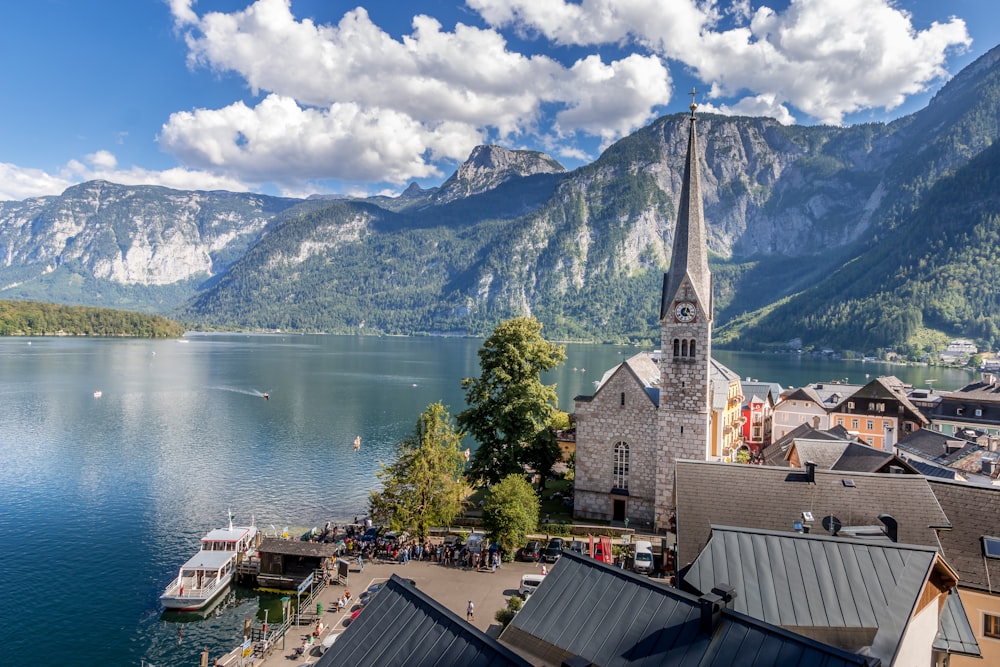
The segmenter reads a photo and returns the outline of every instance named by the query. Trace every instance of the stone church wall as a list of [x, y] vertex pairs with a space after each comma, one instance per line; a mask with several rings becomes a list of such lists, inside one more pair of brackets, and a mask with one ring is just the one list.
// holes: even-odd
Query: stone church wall
[[[587, 461], [586, 467], [577, 467], [575, 484], [574, 515], [586, 519], [612, 520], [613, 498], [624, 498], [626, 502], [626, 515], [634, 526], [652, 523], [657, 469], [655, 452], [658, 410], [642, 384], [626, 366], [622, 365], [589, 401], [578, 401], [576, 405], [577, 459]], [[629, 465], [628, 496], [610, 494], [614, 484], [614, 447], [619, 441], [629, 444]]]

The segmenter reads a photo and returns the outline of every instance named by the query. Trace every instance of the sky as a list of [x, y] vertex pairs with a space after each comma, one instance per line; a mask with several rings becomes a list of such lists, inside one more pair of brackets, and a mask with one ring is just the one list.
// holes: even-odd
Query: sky
[[1, 0], [0, 15], [0, 201], [59, 194], [69, 186], [93, 179], [185, 189], [247, 191], [296, 197], [312, 194], [396, 195], [413, 181], [426, 188], [441, 184], [480, 144], [544, 151], [571, 169], [594, 161], [607, 146], [666, 114], [686, 111], [694, 98], [700, 112], [773, 117], [786, 124], [847, 124], [891, 120], [922, 108], [949, 78], [1000, 42], [1000, 11], [993, 0], [385, 0], [97, 0]]

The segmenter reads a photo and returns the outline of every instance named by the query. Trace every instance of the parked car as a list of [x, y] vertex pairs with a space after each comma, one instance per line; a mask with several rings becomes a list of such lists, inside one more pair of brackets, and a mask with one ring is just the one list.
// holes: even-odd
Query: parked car
[[552, 563], [556, 562], [561, 555], [564, 547], [564, 540], [561, 538], [552, 538], [549, 541], [542, 555], [543, 559], [547, 562]]
[[581, 555], [589, 555], [589, 546], [584, 541], [578, 540], [574, 540], [571, 544], [569, 548], [573, 551]]
[[638, 540], [634, 544], [634, 549], [633, 570], [638, 573], [643, 573], [647, 574], [653, 572], [653, 561], [652, 544], [647, 541]]
[[522, 598], [526, 599], [537, 589], [538, 585], [542, 583], [545, 575], [535, 574], [527, 574], [522, 576], [518, 593]]
[[528, 541], [525, 546], [520, 549], [517, 555], [518, 560], [529, 562], [536, 562], [541, 559], [542, 551], [542, 546], [540, 542], [536, 541]]

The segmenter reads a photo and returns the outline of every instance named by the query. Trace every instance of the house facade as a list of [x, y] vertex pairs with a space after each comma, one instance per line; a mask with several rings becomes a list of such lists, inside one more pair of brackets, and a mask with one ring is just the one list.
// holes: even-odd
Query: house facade
[[875, 448], [890, 451], [898, 440], [906, 435], [929, 425], [929, 420], [908, 398], [909, 386], [893, 376], [884, 376], [873, 380], [853, 393], [848, 399], [838, 404], [831, 412], [832, 426], [842, 426], [853, 436]]
[[741, 407], [742, 418], [741, 431], [743, 442], [754, 452], [758, 452], [772, 442], [772, 431], [774, 408], [781, 395], [781, 386], [775, 383], [759, 382], [747, 379], [741, 382], [741, 391], [743, 395], [743, 401]]
[[940, 399], [927, 413], [931, 421], [933, 429], [948, 436], [953, 436], [965, 430], [979, 431], [992, 436], [1000, 436], [1000, 376], [992, 373], [983, 373], [980, 380], [952, 392], [937, 392]]
[[816, 430], [829, 430], [832, 426], [830, 414], [838, 405], [856, 391], [861, 386], [835, 383], [818, 383], [799, 388], [786, 390], [774, 409], [772, 436], [773, 441], [780, 440], [793, 430], [804, 424]]

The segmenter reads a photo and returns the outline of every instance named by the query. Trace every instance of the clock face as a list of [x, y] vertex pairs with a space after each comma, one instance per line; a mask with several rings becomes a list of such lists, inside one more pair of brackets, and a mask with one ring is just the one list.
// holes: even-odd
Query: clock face
[[683, 301], [676, 304], [674, 310], [675, 319], [679, 322], [683, 322], [685, 323], [693, 321], [696, 315], [696, 306], [694, 303], [687, 301]]

